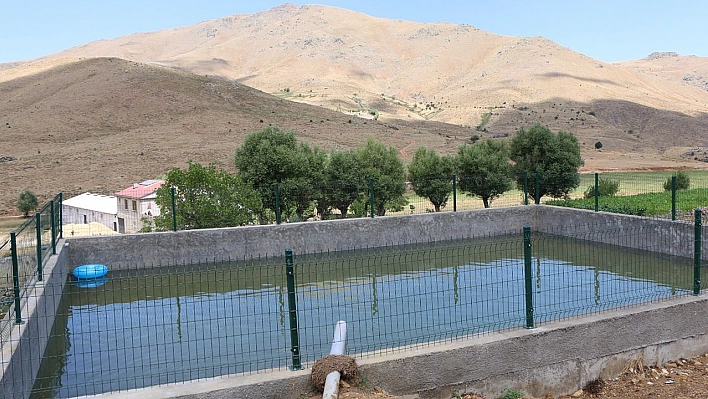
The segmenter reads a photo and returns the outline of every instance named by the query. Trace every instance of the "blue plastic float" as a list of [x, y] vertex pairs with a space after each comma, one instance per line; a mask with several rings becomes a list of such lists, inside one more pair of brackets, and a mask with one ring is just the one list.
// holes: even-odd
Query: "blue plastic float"
[[82, 265], [75, 268], [72, 273], [76, 280], [75, 283], [77, 287], [84, 288], [93, 288], [104, 284], [107, 280], [108, 266], [101, 264], [85, 264], [87, 265]]

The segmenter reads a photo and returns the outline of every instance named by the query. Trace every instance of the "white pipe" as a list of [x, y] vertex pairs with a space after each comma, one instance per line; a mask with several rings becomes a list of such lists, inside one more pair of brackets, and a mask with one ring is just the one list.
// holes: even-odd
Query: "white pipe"
[[343, 355], [345, 351], [346, 343], [347, 326], [345, 321], [338, 321], [335, 327], [334, 335], [331, 348], [330, 355]]
[[[344, 355], [346, 344], [346, 334], [347, 330], [345, 321], [338, 321], [335, 330], [331, 348], [330, 355]], [[340, 371], [333, 371], [327, 375], [322, 399], [338, 399], [340, 376]]]

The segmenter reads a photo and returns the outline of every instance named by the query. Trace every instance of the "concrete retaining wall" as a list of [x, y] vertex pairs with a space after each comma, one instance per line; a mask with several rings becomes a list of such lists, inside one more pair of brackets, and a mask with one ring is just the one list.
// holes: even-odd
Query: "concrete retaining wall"
[[[539, 232], [547, 232], [565, 236], [572, 236], [582, 239], [672, 255], [693, 258], [694, 250], [694, 224], [690, 222], [658, 219], [649, 219], [641, 217], [559, 207], [545, 206], [537, 206], [534, 213], [533, 230]], [[702, 259], [708, 259], [708, 240], [702, 239]], [[708, 227], [704, 226], [701, 231], [704, 239], [708, 233]], [[708, 219], [703, 223], [708, 224]]]
[[254, 226], [145, 234], [139, 234], [69, 239], [69, 265], [73, 267], [87, 263], [100, 263], [109, 265], [112, 270], [147, 265], [185, 264], [217, 260], [252, 258], [260, 256], [282, 256], [286, 248], [292, 248], [296, 254], [302, 254], [394, 245], [417, 242], [437, 241], [521, 231], [524, 225], [533, 223], [533, 207], [512, 207], [464, 212], [429, 214], [375, 218], [348, 219], [323, 222], [311, 222], [264, 226]]
[[[171, 265], [283, 255], [286, 248], [292, 248], [296, 254], [302, 254], [464, 238], [520, 232], [525, 225], [530, 225], [535, 232], [551, 232], [556, 234], [692, 258], [694, 229], [692, 223], [664, 220], [655, 220], [638, 217], [539, 205], [445, 213], [300, 223], [172, 232], [67, 239], [70, 244], [68, 263], [70, 267], [88, 263], [105, 263], [113, 270], [151, 265]], [[703, 257], [708, 260], [708, 243], [703, 239]], [[704, 228], [704, 237], [708, 230]]]
[[[452, 393], [478, 392], [488, 397], [498, 397], [505, 386], [520, 389], [535, 397], [542, 397], [546, 394], [559, 395], [572, 393], [597, 377], [609, 379], [621, 373], [630, 362], [640, 360], [646, 365], [661, 365], [670, 360], [693, 357], [708, 352], [708, 336], [705, 321], [708, 316], [708, 298], [690, 296], [662, 302], [549, 324], [532, 330], [521, 329], [477, 337], [437, 346], [414, 349], [357, 360], [368, 386], [378, 386], [393, 394], [416, 394], [423, 399], [450, 398]], [[237, 398], [277, 399], [299, 397], [310, 389], [309, 370], [285, 371], [245, 376], [230, 376], [182, 384], [146, 388], [126, 392], [97, 395], [96, 398], [124, 399], [137, 397], [194, 399]]]
[[63, 240], [57, 246], [58, 254], [50, 258], [44, 268], [44, 282], [38, 282], [27, 291], [26, 299], [22, 303], [22, 312], [24, 324], [13, 326], [8, 339], [2, 346], [0, 358], [3, 367], [0, 371], [0, 398], [9, 399], [29, 398], [32, 387], [40, 366], [52, 328], [61, 297], [67, 278], [67, 252], [63, 250]]

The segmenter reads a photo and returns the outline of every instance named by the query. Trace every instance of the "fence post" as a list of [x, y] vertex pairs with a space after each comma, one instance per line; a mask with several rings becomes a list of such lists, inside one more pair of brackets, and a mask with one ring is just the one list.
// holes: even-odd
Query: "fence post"
[[176, 208], [176, 189], [173, 185], [171, 188], [171, 201], [172, 217], [173, 231], [177, 231], [177, 227]]
[[525, 328], [529, 329], [534, 328], [533, 305], [532, 257], [531, 238], [531, 230], [530, 226], [523, 226], [524, 252], [524, 267], [525, 289], [525, 305], [526, 323]]
[[701, 269], [702, 231], [702, 223], [701, 216], [702, 212], [700, 208], [695, 209], [694, 248], [694, 271], [693, 294], [698, 295], [700, 294], [701, 286]]
[[453, 212], [456, 212], [457, 210], [457, 199], [456, 192], [457, 186], [456, 182], [457, 178], [456, 174], [453, 174], [452, 177], [453, 198]]
[[528, 205], [528, 171], [524, 171], [524, 205]]
[[[52, 245], [52, 254], [56, 256], [56, 231], [54, 227], [55, 210], [54, 207], [54, 201], [53, 198], [50, 202], [50, 217], [52, 221], [51, 237]], [[39, 218], [37, 222], [37, 223], [39, 227]]]
[[16, 236], [16, 232], [14, 230], [10, 232], [11, 244], [12, 271], [13, 285], [13, 290], [15, 313], [15, 324], [22, 324], [24, 323], [21, 316], [20, 295], [19, 274], [19, 268], [18, 253]]
[[36, 239], [37, 265], [38, 281], [42, 281], [42, 238], [41, 217], [41, 213], [37, 211], [35, 215], [36, 233]]
[[281, 216], [280, 201], [280, 197], [279, 182], [275, 181], [275, 206], [276, 220], [276, 224], [281, 224]]
[[59, 207], [59, 211], [57, 221], [57, 231], [59, 232], [58, 236], [60, 240], [63, 238], [63, 193], [59, 191], [58, 195]]
[[538, 170], [536, 170], [535, 175], [535, 189], [534, 200], [535, 204], [540, 204], [540, 194], [539, 196], [540, 190], [540, 174]]
[[676, 175], [673, 175], [671, 185], [672, 197], [671, 201], [672, 201], [671, 213], [672, 217], [672, 221], [676, 221]]
[[370, 177], [369, 181], [370, 201], [370, 217], [374, 219], [374, 199], [375, 201], [374, 192], [374, 179]]
[[292, 359], [292, 370], [300, 370], [302, 369], [299, 339], [297, 312], [295, 285], [295, 278], [293, 257], [293, 253], [292, 249], [288, 248], [285, 250], [286, 260], [286, 273], [288, 297], [289, 319], [291, 345]]
[[594, 176], [595, 177], [594, 190], [594, 197], [595, 205], [594, 209], [597, 213], [599, 209], [599, 173], [596, 172]]

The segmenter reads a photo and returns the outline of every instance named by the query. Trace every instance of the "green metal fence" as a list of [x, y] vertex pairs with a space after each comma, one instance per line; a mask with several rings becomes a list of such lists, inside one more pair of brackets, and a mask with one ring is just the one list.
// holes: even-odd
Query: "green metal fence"
[[[548, 322], [680, 296], [700, 293], [701, 245], [696, 245], [694, 258], [664, 255], [673, 244], [671, 232], [661, 232], [650, 226], [630, 229], [621, 226], [574, 229], [549, 227], [536, 232], [528, 228], [497, 236], [480, 236], [456, 241], [404, 243], [398, 246], [306, 255], [298, 254], [297, 248], [283, 249], [283, 257], [177, 265], [118, 265], [106, 281], [95, 287], [68, 284], [35, 388], [36, 398], [77, 396], [238, 373], [253, 373], [273, 369], [301, 369], [329, 352], [332, 330], [338, 320], [348, 321], [348, 354], [365, 358], [507, 329], [532, 328]], [[701, 216], [696, 212], [696, 239], [700, 244]]]
[[[691, 221], [693, 217], [693, 211], [697, 208], [702, 208], [708, 206], [708, 171], [660, 171], [658, 172], [630, 172], [600, 173], [581, 175], [580, 187], [570, 194], [570, 198], [558, 200], [549, 199], [542, 202], [551, 205], [568, 206], [578, 208], [666, 219]], [[611, 187], [614, 183], [616, 191], [606, 192], [607, 187]], [[688, 180], [677, 179], [677, 175], [683, 175]], [[677, 183], [681, 182], [688, 183], [687, 187]]]
[[[130, 200], [118, 205], [127, 215], [120, 217], [136, 219], [126, 224], [128, 232], [147, 232], [157, 230], [154, 217], [160, 213], [164, 219], [158, 230], [180, 230], [236, 226], [254, 224], [274, 224], [352, 218], [357, 218], [461, 211], [484, 208], [484, 202], [479, 196], [463, 190], [460, 176], [452, 175], [446, 179], [432, 180], [423, 186], [440, 188], [433, 201], [416, 193], [411, 184], [401, 184], [402, 196], [388, 197], [389, 191], [383, 187], [389, 183], [371, 180], [357, 183], [340, 182], [336, 184], [307, 182], [275, 183], [255, 188], [263, 204], [263, 208], [251, 209], [242, 206], [219, 208], [219, 197], [206, 195], [200, 196], [192, 192], [189, 198], [184, 198], [177, 189], [167, 190], [169, 197], [160, 209], [136, 210], [136, 205], [130, 206]], [[539, 203], [648, 217], [691, 221], [693, 209], [708, 206], [708, 171], [608, 172], [580, 175], [580, 185], [568, 193], [566, 198], [555, 199], [546, 194], [537, 200], [534, 196], [535, 191], [545, 192], [543, 176], [533, 171], [528, 172], [519, 189], [513, 181], [508, 191], [488, 198], [488, 205], [495, 208]], [[77, 231], [66, 232], [68, 237], [82, 235], [115, 234], [116, 227], [112, 223], [106, 226], [83, 223]], [[688, 188], [671, 186], [671, 179], [680, 173], [684, 174], [691, 180]], [[616, 190], [609, 194], [605, 190], [608, 182], [616, 184]]]
[[[389, 183], [370, 180], [365, 184], [351, 184], [277, 183], [256, 189], [263, 201], [263, 209], [257, 210], [242, 209], [245, 216], [231, 220], [219, 219], [220, 212], [210, 212], [210, 216], [195, 220], [195, 204], [180, 197], [178, 190], [173, 190], [169, 209], [160, 210], [171, 220], [168, 229], [177, 230], [212, 227], [229, 227], [246, 224], [284, 223], [358, 217], [373, 217], [467, 210], [484, 208], [484, 200], [478, 195], [460, 189], [464, 186], [457, 175], [452, 175], [447, 179], [437, 179], [422, 186], [439, 188], [435, 193], [421, 196], [408, 184], [397, 188], [404, 196], [390, 194], [392, 189]], [[625, 172], [585, 174], [580, 175], [580, 184], [576, 189], [569, 191], [566, 198], [555, 199], [547, 195], [535, 199], [534, 192], [546, 192], [545, 181], [541, 173], [530, 171], [525, 174], [524, 184], [518, 190], [515, 183], [511, 183], [508, 190], [500, 194], [488, 195], [487, 202], [488, 207], [504, 207], [540, 203], [609, 212], [670, 219], [691, 220], [694, 208], [708, 206], [708, 171]], [[675, 185], [677, 172], [690, 178], [690, 186], [686, 188]], [[606, 190], [614, 184], [611, 193]]]
[[43, 268], [51, 255], [56, 253], [56, 245], [62, 234], [61, 225], [61, 210], [62, 194], [60, 193], [46, 204], [17, 229], [10, 232], [9, 236], [0, 247], [0, 344], [2, 344], [7, 331], [14, 324], [23, 324], [23, 319], [21, 302], [27, 298], [27, 291], [35, 282], [43, 280]]

